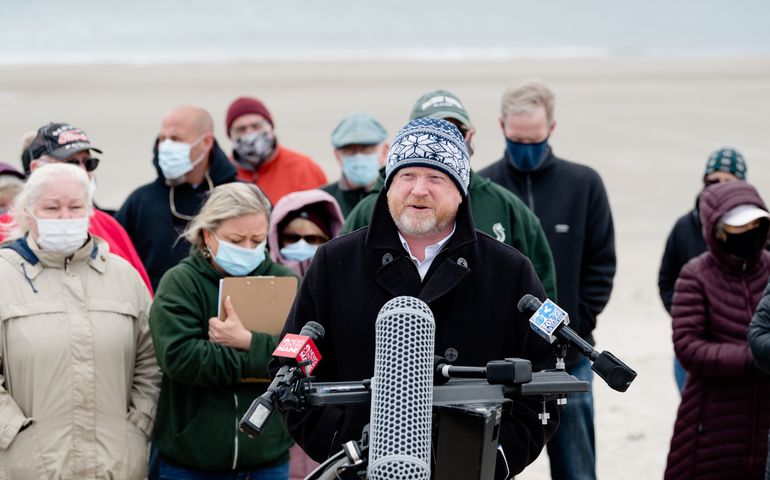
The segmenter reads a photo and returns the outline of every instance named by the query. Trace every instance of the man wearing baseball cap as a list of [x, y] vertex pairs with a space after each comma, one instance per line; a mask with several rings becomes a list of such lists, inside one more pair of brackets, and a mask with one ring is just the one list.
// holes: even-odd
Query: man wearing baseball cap
[[[488, 179], [479, 176], [471, 168], [468, 190], [475, 227], [500, 241], [516, 248], [530, 259], [549, 298], [556, 299], [556, 287], [555, 266], [548, 241], [537, 217], [515, 194]], [[446, 90], [436, 90], [425, 93], [415, 102], [410, 115], [410, 119], [427, 117], [444, 119], [457, 127], [464, 140], [470, 157], [473, 153], [472, 141], [475, 130], [465, 107], [457, 96]], [[346, 233], [367, 225], [376, 201], [376, 194], [382, 186], [382, 181], [372, 187], [374, 194], [366, 198], [348, 215], [342, 234]]]
[[[702, 178], [703, 188], [697, 195], [694, 208], [690, 211], [678, 218], [668, 236], [660, 265], [658, 285], [660, 297], [667, 311], [671, 313], [672, 301], [675, 283], [683, 266], [690, 260], [707, 251], [707, 246], [703, 238], [699, 204], [702, 191], [710, 185], [738, 180], [747, 180], [747, 165], [743, 156], [738, 150], [728, 147], [723, 147], [711, 153], [707, 160]], [[674, 375], [680, 394], [683, 390], [686, 378], [686, 371], [674, 357]]]
[[[517, 310], [517, 301], [528, 292], [545, 299], [545, 292], [529, 260], [517, 250], [475, 230], [469, 202], [470, 162], [464, 138], [453, 124], [433, 117], [411, 120], [396, 135], [387, 153], [385, 183], [377, 198], [370, 225], [320, 246], [306, 275], [282, 334], [299, 332], [304, 323], [314, 320], [325, 327], [325, 335], [317, 345], [325, 357], [313, 374], [318, 381], [354, 381], [372, 377], [374, 368], [375, 320], [382, 305], [398, 296], [417, 297], [426, 303], [435, 317], [435, 353], [461, 365], [482, 366], [494, 359], [517, 357], [530, 359], [535, 370], [552, 367], [555, 361], [547, 343], [529, 333], [528, 318]], [[331, 406], [286, 416], [291, 434], [309, 455], [319, 462], [340, 450], [343, 443], [361, 438], [362, 429], [370, 420], [369, 406]], [[503, 415], [500, 428], [500, 447], [495, 478], [506, 478], [521, 471], [536, 458], [558, 423], [558, 411], [549, 403], [550, 420], [543, 426], [538, 418], [539, 400], [521, 399], [510, 415]]]
[[[39, 128], [26, 150], [26, 154], [22, 152], [22, 165], [27, 175], [46, 163], [66, 163], [78, 165], [85, 170], [95, 189], [94, 173], [100, 162], [99, 158], [93, 156], [90, 152], [104, 153], [92, 145], [89, 138], [83, 130], [68, 123], [52, 122]], [[112, 216], [95, 207], [89, 223], [89, 233], [108, 242], [110, 252], [124, 258], [138, 271], [151, 293], [152, 287], [146, 271], [127, 232]], [[12, 223], [12, 218], [7, 214], [0, 218], [0, 225]], [[0, 229], [0, 242], [4, 236], [2, 227]]]
[[344, 118], [336, 127], [331, 135], [331, 142], [334, 148], [334, 155], [342, 170], [341, 178], [337, 181], [321, 188], [336, 199], [344, 216], [348, 215], [353, 208], [375, 188], [388, 149], [387, 138], [387, 132], [380, 122], [372, 116], [364, 113], [354, 113]]
[[327, 179], [323, 171], [310, 157], [285, 147], [279, 143], [274, 128], [275, 124], [272, 115], [262, 101], [251, 97], [239, 97], [232, 102], [228, 108], [225, 123], [227, 134], [233, 145], [232, 159], [238, 169], [238, 180], [254, 183], [266, 194], [273, 205], [282, 197], [291, 192], [317, 188], [327, 183]]

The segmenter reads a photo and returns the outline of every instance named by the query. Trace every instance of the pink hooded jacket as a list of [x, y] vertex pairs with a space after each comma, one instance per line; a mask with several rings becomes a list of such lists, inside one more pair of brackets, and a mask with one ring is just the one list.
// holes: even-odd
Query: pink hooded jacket
[[329, 194], [321, 190], [315, 189], [291, 193], [281, 198], [274, 207], [271, 214], [271, 223], [268, 238], [268, 246], [272, 260], [290, 268], [302, 277], [313, 259], [300, 262], [285, 259], [280, 253], [280, 247], [278, 226], [288, 214], [310, 204], [319, 203], [324, 203], [330, 219], [331, 238], [336, 238], [339, 234], [344, 223], [344, 219], [337, 201]]

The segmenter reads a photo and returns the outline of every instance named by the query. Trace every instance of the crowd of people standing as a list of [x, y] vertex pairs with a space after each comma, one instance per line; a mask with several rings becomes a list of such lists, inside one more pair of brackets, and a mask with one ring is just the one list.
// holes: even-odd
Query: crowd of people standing
[[[271, 110], [257, 97], [236, 97], [222, 122], [233, 149], [227, 153], [215, 139], [215, 120], [201, 106], [176, 106], [161, 119], [152, 155], [157, 179], [135, 189], [113, 215], [92, 205], [100, 151], [80, 127], [56, 121], [40, 126], [21, 151], [21, 171], [0, 163], [0, 292], [0, 471], [9, 478], [300, 479], [349, 440], [358, 440], [369, 413], [358, 407], [328, 407], [272, 418], [258, 439], [238, 431], [238, 420], [268, 385], [270, 359], [279, 337], [246, 329], [228, 298], [220, 305], [219, 284], [224, 277], [263, 276], [296, 277], [301, 283], [283, 333], [296, 333], [310, 319], [324, 325], [328, 334], [319, 344], [325, 359], [315, 374], [322, 380], [359, 380], [373, 375], [374, 319], [384, 301], [403, 294], [424, 299], [436, 316], [436, 354], [463, 365], [484, 365], [490, 360], [521, 356], [540, 368], [553, 368], [555, 356], [541, 339], [529, 333], [527, 320], [515, 307], [524, 293], [555, 300], [569, 313], [572, 328], [589, 343], [611, 294], [616, 268], [614, 224], [605, 185], [595, 169], [557, 156], [549, 141], [556, 129], [555, 95], [543, 82], [529, 81], [507, 88], [500, 103], [501, 158], [478, 171], [471, 164], [475, 126], [458, 95], [436, 89], [405, 105], [404, 127], [391, 137], [374, 115], [354, 112], [339, 121], [329, 138], [341, 174], [332, 182], [310, 157], [282, 145]], [[672, 318], [676, 376], [682, 393], [665, 478], [765, 478], [770, 410], [770, 253], [766, 252], [770, 215], [757, 190], [746, 182], [746, 162], [735, 149], [720, 149], [709, 158], [695, 209], [679, 219], [667, 242], [660, 275], [661, 297]], [[593, 395], [589, 392], [570, 395], [566, 406], [551, 408], [550, 420], [541, 425], [536, 405], [525, 402], [502, 425], [495, 478], [512, 478], [547, 449], [553, 479], [596, 479]], [[566, 357], [566, 372], [591, 384], [591, 361], [573, 352]], [[346, 347], [354, 334], [357, 348]]]

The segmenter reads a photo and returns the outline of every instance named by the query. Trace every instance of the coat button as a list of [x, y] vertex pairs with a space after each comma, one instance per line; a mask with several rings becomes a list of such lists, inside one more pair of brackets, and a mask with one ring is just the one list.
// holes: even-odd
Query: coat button
[[457, 264], [463, 267], [467, 268], [468, 266], [467, 262], [463, 257], [459, 257], [457, 260]]
[[386, 265], [394, 260], [392, 254], [388, 253], [386, 253], [382, 258], [382, 265]]
[[454, 348], [449, 348], [445, 350], [444, 357], [448, 360], [446, 361], [452, 362], [456, 361], [459, 355], [457, 350]]

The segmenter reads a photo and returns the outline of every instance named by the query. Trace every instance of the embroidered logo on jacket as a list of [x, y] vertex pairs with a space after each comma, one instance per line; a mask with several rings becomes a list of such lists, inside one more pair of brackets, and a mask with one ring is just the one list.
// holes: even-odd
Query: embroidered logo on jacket
[[492, 231], [494, 234], [496, 239], [501, 242], [504, 242], [506, 237], [505, 234], [505, 229], [500, 222], [496, 223], [492, 226]]
[[570, 228], [571, 227], [567, 224], [556, 224], [554, 227], [555, 233], [568, 233]]

